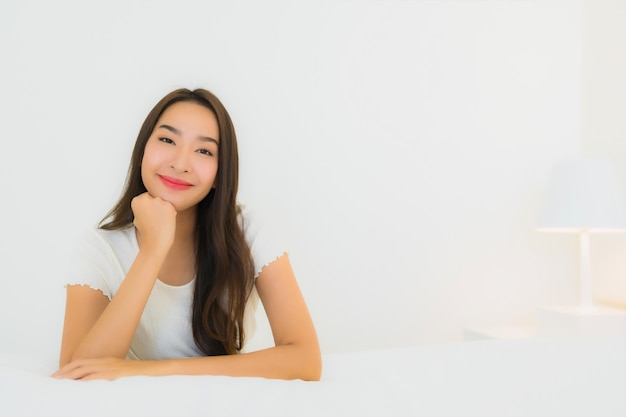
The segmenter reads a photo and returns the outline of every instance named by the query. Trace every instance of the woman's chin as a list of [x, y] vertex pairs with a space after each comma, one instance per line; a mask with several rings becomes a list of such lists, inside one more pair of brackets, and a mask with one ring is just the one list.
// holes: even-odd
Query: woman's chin
[[176, 195], [172, 195], [168, 191], [164, 192], [161, 190], [155, 190], [158, 192], [151, 192], [148, 190], [149, 194], [154, 197], [157, 197], [164, 201], [168, 202], [173, 205], [176, 211], [179, 215], [185, 212], [194, 211], [190, 209], [194, 209], [198, 202], [193, 201], [193, 199], [185, 198], [176, 198]]
[[177, 216], [181, 217], [180, 216], [186, 213], [194, 213], [195, 211], [196, 206], [194, 205], [182, 204], [170, 201], [170, 202], [174, 207], [177, 213]]

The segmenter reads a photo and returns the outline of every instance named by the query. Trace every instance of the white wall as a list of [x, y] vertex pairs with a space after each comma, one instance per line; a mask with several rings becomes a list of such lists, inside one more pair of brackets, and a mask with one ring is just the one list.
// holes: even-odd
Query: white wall
[[[583, 5], [583, 53], [582, 152], [584, 156], [609, 160], [613, 166], [622, 189], [626, 191], [626, 0], [584, 0]], [[626, 234], [593, 235], [591, 241], [592, 271], [594, 282], [595, 295], [598, 300], [621, 307], [626, 307]]]
[[119, 196], [135, 134], [148, 111], [159, 98], [173, 88], [203, 86], [216, 92], [229, 108], [238, 130], [241, 152], [241, 199], [279, 222], [291, 246], [291, 258], [326, 352], [459, 340], [465, 325], [515, 322], [529, 318], [540, 304], [575, 303], [576, 243], [565, 237], [547, 237], [532, 230], [549, 171], [555, 162], [581, 153], [581, 127], [583, 7], [581, 1], [383, 1], [217, 2], [213, 1], [140, 2], [111, 1], [93, 5], [77, 2], [24, 2], [1, 0], [0, 5], [0, 121], [3, 128], [0, 257], [0, 349], [56, 356], [64, 306], [63, 263], [68, 242], [77, 230], [100, 219]]

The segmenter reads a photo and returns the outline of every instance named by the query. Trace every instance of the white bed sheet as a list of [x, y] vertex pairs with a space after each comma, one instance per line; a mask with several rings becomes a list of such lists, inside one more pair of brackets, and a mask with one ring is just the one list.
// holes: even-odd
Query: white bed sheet
[[87, 382], [53, 379], [48, 376], [54, 370], [54, 364], [41, 363], [32, 358], [0, 355], [0, 416], [152, 416], [274, 416], [555, 416], [626, 417], [626, 339], [481, 341], [324, 355], [323, 380], [316, 382], [267, 380], [262, 378], [242, 378], [199, 376], [137, 377], [122, 378], [115, 381], [93, 381]]

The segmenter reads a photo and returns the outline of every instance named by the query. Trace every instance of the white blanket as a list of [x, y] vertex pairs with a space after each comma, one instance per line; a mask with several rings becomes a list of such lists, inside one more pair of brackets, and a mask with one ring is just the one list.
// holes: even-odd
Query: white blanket
[[268, 380], [261, 378], [242, 378], [201, 376], [131, 377], [110, 381], [84, 382], [49, 378], [56, 366], [32, 359], [0, 355], [0, 416], [107, 416], [177, 416], [416, 416], [533, 416], [626, 417], [626, 339], [620, 339], [570, 340], [482, 341], [325, 355], [322, 381], [316, 382]]

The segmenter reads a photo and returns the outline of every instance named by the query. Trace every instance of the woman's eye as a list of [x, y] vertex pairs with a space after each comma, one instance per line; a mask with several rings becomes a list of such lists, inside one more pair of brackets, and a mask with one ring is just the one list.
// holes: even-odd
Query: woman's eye
[[163, 138], [159, 138], [159, 140], [165, 143], [172, 144], [174, 143], [173, 140], [170, 139], [165, 137], [161, 137]]
[[212, 156], [213, 156], [213, 153], [210, 151], [206, 149], [199, 149], [198, 152], [205, 155]]

